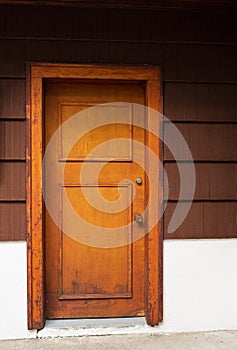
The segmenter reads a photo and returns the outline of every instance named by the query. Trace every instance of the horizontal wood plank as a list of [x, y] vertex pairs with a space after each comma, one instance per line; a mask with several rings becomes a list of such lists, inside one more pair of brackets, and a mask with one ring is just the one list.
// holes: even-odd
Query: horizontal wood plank
[[[215, 164], [209, 164], [195, 163], [196, 179], [196, 187], [194, 199], [197, 200], [237, 200], [237, 163]], [[178, 200], [180, 188], [180, 179], [179, 174], [178, 167], [176, 163], [165, 163], [165, 170], [167, 174], [169, 183], [169, 200]], [[184, 163], [181, 164], [183, 170], [189, 166]], [[186, 200], [193, 200], [187, 195]]]
[[[165, 115], [175, 121], [187, 123], [177, 125], [189, 145], [195, 160], [202, 161], [236, 161], [236, 124], [191, 124], [187, 122], [237, 122], [237, 65], [237, 49], [233, 44], [235, 40], [235, 14], [203, 12], [168, 12], [101, 9], [94, 11], [90, 9], [77, 9], [25, 7], [3, 7], [0, 12], [0, 37], [11, 38], [0, 40], [1, 49], [0, 62], [0, 78], [25, 78], [25, 62], [30, 61], [113, 64], [143, 64], [162, 65], [164, 70], [164, 109]], [[166, 231], [165, 238], [217, 238], [236, 237], [236, 202], [213, 202], [213, 200], [236, 200], [236, 164], [197, 164], [197, 186], [195, 199], [212, 202], [194, 202], [187, 218], [181, 227], [171, 237]], [[16, 118], [25, 118], [25, 79], [1, 79], [0, 84], [0, 118], [4, 119], [0, 124], [0, 134], [1, 142], [0, 159], [24, 159], [25, 132], [21, 122], [8, 123], [5, 119]], [[25, 164], [20, 162], [0, 162], [0, 200], [25, 200]], [[25, 239], [25, 203], [0, 203], [0, 240]], [[178, 196], [178, 173], [174, 164], [165, 164], [170, 180], [170, 198], [176, 200]], [[176, 203], [168, 203], [165, 219], [165, 228], [168, 222]], [[165, 160], [172, 160], [172, 155], [165, 149]], [[17, 36], [20, 40], [14, 40]]]
[[20, 40], [0, 40], [1, 53], [0, 58], [0, 77], [3, 78], [12, 78], [10, 77], [19, 78], [25, 78], [25, 62], [26, 58], [25, 53], [25, 45], [24, 41]]
[[25, 203], [0, 203], [0, 241], [18, 241], [26, 239], [26, 207]]
[[158, 81], [159, 77], [159, 70], [155, 68], [139, 67], [119, 67], [99, 65], [69, 65], [61, 64], [63, 65], [55, 64], [40, 64], [40, 65], [32, 67], [31, 72], [31, 76], [34, 78], [46, 78], [79, 79], [89, 79], [93, 80], [98, 79], [98, 75], [96, 75], [96, 71], [99, 76], [104, 77], [101, 79], [110, 80], [115, 80], [119, 81], [123, 80], [130, 81], [146, 81], [150, 80], [154, 81]]
[[224, 9], [220, 10], [190, 11], [165, 10], [133, 9], [114, 9], [96, 8], [98, 9], [68, 7], [16, 6], [8, 6], [0, 5], [0, 37], [11, 38], [25, 38], [71, 39], [94, 40], [127, 41], [181, 42], [230, 43], [235, 43], [236, 18], [234, 13]]
[[193, 202], [190, 211], [182, 224], [175, 232], [171, 233], [168, 232], [168, 226], [174, 211], [177, 203], [170, 202], [167, 206], [164, 216], [164, 235], [165, 239], [200, 239], [223, 238], [237, 238], [237, 226], [236, 222], [237, 202]]
[[[0, 119], [10, 119], [14, 118], [19, 119], [25, 118], [25, 84], [26, 84], [24, 79], [0, 79]], [[3, 62], [2, 51], [0, 59], [6, 68], [7, 69], [8, 64], [7, 59]], [[10, 71], [8, 74], [11, 75]]]
[[[237, 161], [237, 123], [225, 124], [210, 123], [206, 124], [202, 123], [194, 124], [186, 122], [181, 124], [174, 124], [181, 133], [187, 143], [193, 158], [196, 161]], [[165, 144], [167, 144], [170, 138], [175, 139], [175, 135], [171, 135], [175, 132], [173, 126], [168, 123], [164, 123], [164, 132]], [[176, 146], [176, 160], [186, 160], [182, 144], [177, 139]], [[174, 160], [173, 155], [166, 146], [164, 149], [164, 160]]]
[[0, 138], [1, 142], [0, 153], [0, 159], [15, 160], [25, 160], [26, 135], [26, 121], [0, 121]]
[[237, 122], [237, 84], [199, 84], [191, 83], [193, 84], [173, 83], [166, 83], [164, 87], [164, 115], [172, 121], [208, 121], [212, 122], [219, 121], [217, 122], [227, 121], [229, 122], [233, 121]]
[[33, 62], [60, 63], [85, 64], [89, 64], [93, 63], [100, 64], [110, 64], [110, 42], [98, 41], [95, 43], [92, 41], [82, 41], [78, 42], [68, 41], [38, 40], [26, 40], [26, 59]]
[[[146, 10], [138, 11], [134, 10], [130, 11], [118, 10], [109, 13], [109, 26], [110, 40], [115, 41], [121, 40], [122, 41], [164, 42], [175, 43], [205, 43], [235, 43], [235, 34], [236, 22], [234, 12], [231, 14], [229, 10], [222, 9], [222, 11], [194, 11]], [[220, 29], [220, 20], [225, 25]], [[124, 19], [121, 26], [121, 18]], [[210, 27], [210, 21], [212, 24]]]
[[154, 43], [132, 43], [111, 42], [111, 60], [115, 63], [122, 62], [126, 64], [145, 64], [162, 65], [164, 70], [164, 81], [208, 82], [237, 82], [237, 68], [236, 64], [237, 58], [237, 47], [230, 45], [210, 45], [188, 44], [168, 44], [164, 43], [160, 44]]
[[149, 42], [145, 43], [100, 41], [80, 41], [76, 42], [67, 40], [5, 40], [1, 39], [0, 44], [2, 49], [2, 53], [0, 57], [0, 77], [25, 77], [25, 62], [30, 61], [69, 63], [87, 63], [110, 64], [122, 64], [141, 65], [145, 64], [156, 65], [162, 65], [164, 69], [164, 81], [197, 82], [237, 82], [237, 48], [232, 45], [169, 44], [163, 43], [162, 44]]
[[25, 186], [26, 188], [25, 179], [25, 173], [26, 175], [25, 166], [25, 162], [0, 162], [0, 201], [4, 201], [25, 200], [26, 198], [26, 193]]
[[237, 67], [235, 63], [237, 59], [237, 46], [227, 45], [202, 45], [176, 44], [171, 46], [165, 46], [164, 51], [164, 56], [165, 78], [166, 81], [178, 81], [201, 82], [237, 82]]

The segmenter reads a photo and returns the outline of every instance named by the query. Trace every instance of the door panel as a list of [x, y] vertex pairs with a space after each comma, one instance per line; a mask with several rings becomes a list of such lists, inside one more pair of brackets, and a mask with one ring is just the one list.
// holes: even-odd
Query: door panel
[[[107, 113], [105, 103], [125, 102], [123, 106], [114, 108], [113, 113], [108, 115], [110, 124], [98, 127], [87, 133], [75, 144], [71, 151], [67, 155], [67, 146], [70, 136], [61, 132], [58, 142], [57, 157], [60, 166], [64, 167], [64, 184], [58, 184], [58, 198], [60, 205], [60, 217], [62, 230], [60, 230], [45, 209], [46, 290], [46, 318], [110, 317], [135, 316], [143, 316], [145, 308], [145, 274], [144, 270], [145, 262], [145, 237], [129, 244], [137, 232], [143, 232], [144, 228], [143, 224], [139, 225], [132, 229], [128, 224], [132, 223], [137, 213], [143, 213], [147, 197], [145, 184], [144, 163], [145, 156], [144, 151], [139, 150], [140, 154], [136, 154], [131, 141], [120, 147], [106, 143], [99, 153], [93, 154], [93, 149], [109, 140], [124, 138], [128, 140], [135, 140], [145, 144], [145, 133], [143, 129], [132, 125], [134, 116], [130, 103], [145, 104], [145, 94], [144, 87], [141, 83], [107, 82], [87, 83], [74, 80], [61, 82], [53, 81], [47, 81], [45, 88], [45, 148], [60, 125], [79, 112], [99, 104], [101, 106], [97, 109], [98, 117]], [[113, 236], [106, 237], [105, 248], [100, 248], [84, 244], [63, 232], [72, 218], [65, 203], [65, 192], [74, 211], [85, 221], [91, 224], [102, 228], [109, 229], [126, 226], [127, 245], [110, 248], [110, 244]], [[131, 203], [118, 212], [110, 212], [113, 203], [121, 197], [125, 203]], [[49, 184], [55, 182], [54, 169], [49, 166], [44, 172]], [[95, 202], [99, 193], [107, 202], [104, 211], [98, 209], [100, 203]], [[86, 179], [82, 181], [79, 175], [86, 161], [89, 170]], [[98, 184], [93, 180], [98, 169], [98, 164], [103, 164], [98, 176]], [[125, 124], [115, 124], [118, 115], [123, 116]], [[136, 185], [134, 180], [140, 176], [143, 180], [142, 185]], [[90, 236], [89, 225], [88, 231], [81, 234]], [[139, 157], [140, 166], [133, 160]], [[88, 197], [94, 201], [95, 207], [89, 202]], [[133, 190], [132, 182], [137, 190]], [[84, 227], [78, 229], [83, 231]]]
[[[111, 125], [101, 126], [89, 132], [78, 142], [74, 146], [69, 155], [66, 154], [68, 138], [70, 136], [62, 134], [61, 137], [61, 159], [65, 159], [73, 161], [87, 160], [100, 161], [106, 161], [110, 160], [117, 161], [132, 161], [132, 143], [129, 144], [129, 147], [119, 148], [115, 148], [111, 145], [107, 145], [105, 150], [99, 151], [96, 157], [88, 153], [106, 140], [109, 140], [115, 138], [121, 138], [132, 139], [133, 128], [132, 123], [132, 110], [130, 104], [122, 106], [118, 106], [111, 104], [109, 105], [113, 107], [113, 114], [109, 116]], [[99, 106], [94, 101], [94, 104], [90, 103], [69, 102], [59, 105], [59, 126], [64, 122], [77, 113], [93, 106], [97, 105], [96, 112], [99, 118], [105, 114], [106, 114], [109, 107], [98, 101]], [[114, 124], [118, 115], [123, 119], [126, 124], [118, 126]]]

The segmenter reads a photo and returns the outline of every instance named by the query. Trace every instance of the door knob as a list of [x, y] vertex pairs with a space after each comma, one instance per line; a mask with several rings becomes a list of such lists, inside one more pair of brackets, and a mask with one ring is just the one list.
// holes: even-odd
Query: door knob
[[139, 186], [140, 185], [142, 184], [142, 179], [140, 178], [136, 178], [136, 182]]
[[135, 218], [136, 223], [141, 224], [143, 222], [143, 218], [141, 214], [137, 214], [136, 213]]

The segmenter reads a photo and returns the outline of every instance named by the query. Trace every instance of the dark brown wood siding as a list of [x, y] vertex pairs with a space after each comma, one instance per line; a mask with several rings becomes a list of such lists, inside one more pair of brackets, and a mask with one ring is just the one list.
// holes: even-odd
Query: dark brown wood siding
[[[237, 82], [236, 11], [227, 9], [197, 10], [180, 10], [81, 8], [76, 8], [0, 5], [0, 138], [1, 142], [0, 155], [0, 240], [24, 240], [26, 236], [25, 194], [25, 156], [26, 134], [25, 107], [26, 62], [52, 62], [118, 64], [143, 64], [162, 65], [164, 76], [164, 114], [175, 123], [188, 143], [194, 158], [197, 178], [197, 186], [193, 203], [189, 214], [181, 226], [172, 234], [167, 233], [167, 227], [178, 200], [179, 186], [179, 177], [176, 163], [168, 149], [164, 149], [164, 166], [168, 174], [170, 193], [164, 217], [164, 238], [225, 238], [237, 237], [237, 186], [236, 181], [237, 161]], [[168, 122], [163, 131], [168, 132]], [[180, 156], [179, 161], [186, 161]]]

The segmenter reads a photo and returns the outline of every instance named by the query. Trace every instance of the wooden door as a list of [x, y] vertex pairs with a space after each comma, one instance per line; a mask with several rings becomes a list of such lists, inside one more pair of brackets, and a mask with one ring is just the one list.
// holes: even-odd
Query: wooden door
[[[145, 316], [145, 250], [144, 223], [138, 223], [131, 229], [130, 225], [134, 220], [135, 216], [143, 212], [146, 204], [146, 182], [144, 170], [145, 153], [143, 149], [139, 149], [139, 155], [133, 152], [138, 152], [133, 146], [133, 142], [128, 142], [126, 148], [118, 143], [106, 145], [105, 141], [121, 138], [145, 144], [145, 132], [143, 128], [136, 127], [133, 122], [134, 115], [130, 103], [145, 104], [145, 85], [141, 82], [132, 83], [121, 81], [86, 81], [60, 79], [60, 81], [47, 81], [45, 85], [45, 118], [44, 122], [45, 136], [45, 149], [54, 134], [62, 124], [78, 113], [97, 105], [98, 118], [105, 113], [110, 120], [110, 124], [93, 128], [76, 143], [68, 155], [65, 151], [66, 144], [70, 136], [61, 131], [59, 139], [59, 146], [56, 151], [58, 164], [64, 168], [64, 184], [58, 184], [58, 196], [56, 200], [60, 202], [60, 209], [59, 214], [62, 225], [60, 230], [57, 226], [45, 209], [46, 291], [46, 319], [60, 318]], [[88, 232], [81, 232], [86, 235], [90, 235], [89, 225], [105, 228], [105, 230], [127, 226], [128, 244], [116, 246], [110, 239], [104, 244], [86, 244], [80, 241], [80, 233], [85, 227], [77, 227], [79, 234], [78, 239], [62, 231], [64, 226], [72, 220], [64, 205], [63, 191], [67, 196], [73, 209], [82, 219], [88, 223]], [[85, 196], [83, 189], [93, 199], [99, 194], [108, 204], [109, 209], [121, 194], [131, 204], [118, 212], [112, 212], [95, 208]], [[48, 166], [44, 173], [48, 183], [54, 185], [55, 178], [53, 167]], [[124, 101], [123, 108], [114, 107], [112, 115], [106, 112], [105, 103], [115, 103]], [[88, 170], [88, 177], [82, 182], [79, 175], [86, 160]], [[90, 153], [93, 149], [104, 143], [103, 151], [95, 155]], [[116, 117], [117, 113], [124, 115], [124, 124], [116, 124]], [[94, 183], [93, 176], [100, 164], [100, 170], [98, 176], [98, 183]], [[78, 126], [78, 134], [85, 121], [81, 120]], [[133, 237], [139, 233], [140, 239], [133, 241]], [[142, 180], [141, 184], [135, 182], [137, 178]], [[139, 164], [134, 160], [139, 157]]]

